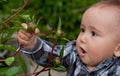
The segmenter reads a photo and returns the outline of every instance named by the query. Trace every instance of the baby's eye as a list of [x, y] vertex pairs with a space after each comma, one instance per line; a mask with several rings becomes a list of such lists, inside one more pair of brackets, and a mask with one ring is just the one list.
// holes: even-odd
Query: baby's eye
[[92, 36], [97, 36], [97, 35], [93, 30], [92, 32]]
[[82, 28], [81, 27], [81, 32], [85, 32], [86, 31]]

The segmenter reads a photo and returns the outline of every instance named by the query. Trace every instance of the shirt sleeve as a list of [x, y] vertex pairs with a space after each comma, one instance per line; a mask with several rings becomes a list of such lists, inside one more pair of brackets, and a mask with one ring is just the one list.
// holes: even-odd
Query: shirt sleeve
[[29, 54], [33, 54], [37, 52], [42, 48], [43, 42], [40, 38], [37, 38], [37, 42], [35, 46], [32, 50], [26, 48], [22, 48], [22, 52]]
[[[25, 49], [27, 48], [22, 49], [22, 52], [29, 54], [33, 60], [34, 61], [39, 64], [43, 66], [47, 65], [48, 63], [48, 59], [47, 59], [49, 55], [52, 50], [53, 44], [47, 41], [43, 40], [39, 38], [37, 38], [37, 42], [35, 48], [31, 49], [33, 50]], [[64, 66], [68, 66], [70, 63], [69, 64], [70, 60], [66, 60], [71, 58], [69, 57], [71, 53], [72, 52], [74, 47], [72, 46], [75, 44], [75, 40], [74, 40], [69, 42], [65, 45], [64, 49], [63, 60], [62, 59], [61, 64], [63, 64]], [[59, 56], [61, 49], [62, 51], [63, 45], [57, 45], [54, 47], [52, 59], [54, 59], [54, 58]], [[50, 64], [51, 67], [53, 64]], [[62, 63], [64, 62], [64, 64]]]

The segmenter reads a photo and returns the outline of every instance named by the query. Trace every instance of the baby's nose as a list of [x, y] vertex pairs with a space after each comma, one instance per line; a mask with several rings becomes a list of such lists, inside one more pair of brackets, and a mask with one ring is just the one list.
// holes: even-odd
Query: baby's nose
[[84, 34], [81, 34], [79, 38], [81, 43], [86, 43], [87, 41], [87, 36], [84, 32]]

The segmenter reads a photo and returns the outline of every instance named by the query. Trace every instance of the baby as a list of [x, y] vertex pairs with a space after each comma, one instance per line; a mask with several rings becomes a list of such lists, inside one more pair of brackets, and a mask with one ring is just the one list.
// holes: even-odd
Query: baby
[[[77, 40], [74, 40], [67, 43], [64, 49], [64, 53], [63, 58], [60, 64], [67, 68], [67, 76], [120, 76], [120, 0], [104, 0], [95, 4], [88, 9], [86, 11], [83, 15], [80, 27], [81, 32], [80, 33], [78, 36]], [[24, 50], [21, 50], [25, 53], [29, 54], [35, 62], [44, 66], [47, 65], [47, 59], [43, 56], [47, 56], [50, 53], [52, 48], [52, 44], [49, 42], [48, 42], [36, 37], [29, 33], [23, 30], [20, 30], [18, 33], [18, 37], [19, 43], [23, 45], [24, 46]], [[62, 45], [56, 45], [54, 49], [53, 55], [56, 57], [58, 56], [62, 48]], [[37, 33], [40, 31], [37, 29], [36, 28], [35, 33]], [[25, 27], [28, 25], [24, 23], [25, 24], [21, 24]]]

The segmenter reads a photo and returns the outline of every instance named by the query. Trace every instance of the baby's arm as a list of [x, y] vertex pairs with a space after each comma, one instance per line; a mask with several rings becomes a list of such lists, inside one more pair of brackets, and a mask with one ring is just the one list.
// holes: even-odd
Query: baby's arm
[[[44, 66], [48, 64], [48, 59], [46, 58], [50, 56], [49, 55], [52, 50], [53, 44], [51, 43], [36, 37], [36, 36], [23, 30], [20, 30], [18, 33], [18, 40], [21, 45], [23, 45], [24, 48], [22, 49], [24, 53], [26, 53], [30, 55], [33, 60], [39, 64]], [[72, 42], [70, 42], [65, 46], [64, 51], [63, 60], [61, 61], [62, 65], [64, 63], [65, 65], [63, 66], [68, 66], [69, 64], [70, 61], [71, 63], [72, 59], [70, 60], [69, 56], [70, 54], [73, 50], [73, 43], [75, 43], [75, 41]], [[59, 56], [61, 49], [62, 51], [63, 45], [56, 45], [54, 48], [52, 59], [53, 59]], [[23, 24], [24, 27], [28, 25], [24, 24]], [[39, 31], [34, 31], [37, 32]]]
[[[39, 38], [37, 38], [37, 42], [35, 46], [32, 50], [28, 49], [25, 49], [25, 48], [21, 51], [28, 54], [29, 54], [34, 61], [39, 64], [45, 66], [48, 64], [48, 59], [53, 47], [53, 44], [49, 42], [43, 40]], [[51, 59], [54, 59], [56, 56], [57, 58], [62, 48], [62, 45], [59, 45], [55, 46], [55, 47], [53, 51], [53, 55]]]
[[[51, 50], [52, 52], [53, 44], [47, 41], [43, 40], [39, 38], [37, 38], [37, 42], [35, 46], [31, 51], [28, 49], [23, 49], [22, 53], [23, 52], [29, 54], [33, 60], [34, 61], [38, 64], [43, 65], [41, 66], [46, 66], [48, 64], [48, 60], [47, 57], [49, 57]], [[73, 60], [69, 58], [71, 57], [69, 57], [71, 52], [73, 52], [72, 48], [73, 50], [73, 45], [72, 44], [76, 42], [74, 41], [68, 43], [67, 44], [64, 48], [64, 52], [63, 59], [61, 62], [61, 64], [65, 66], [65, 67], [68, 66], [69, 66], [70, 62], [71, 61]], [[63, 47], [63, 45], [56, 45], [54, 48], [52, 59], [54, 59], [59, 56], [60, 53]], [[52, 66], [52, 64], [49, 65]]]

